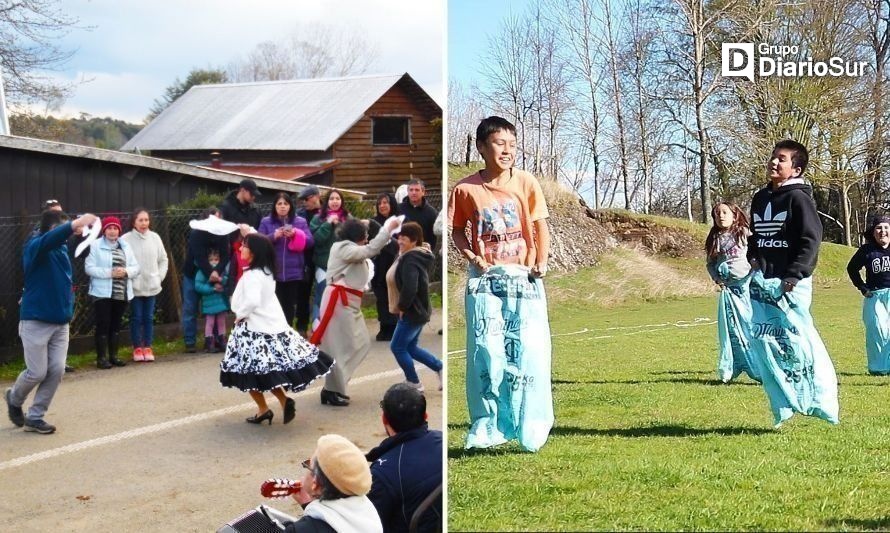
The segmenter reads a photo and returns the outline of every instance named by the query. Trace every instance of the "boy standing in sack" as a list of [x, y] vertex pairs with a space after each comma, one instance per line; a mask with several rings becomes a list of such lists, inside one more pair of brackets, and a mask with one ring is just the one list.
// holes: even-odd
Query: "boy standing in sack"
[[816, 266], [822, 235], [822, 228], [810, 186], [804, 183], [802, 176], [808, 162], [808, 150], [801, 144], [791, 139], [776, 143], [767, 165], [768, 185], [755, 194], [751, 207], [752, 234], [749, 238], [748, 257], [755, 269], [751, 285], [752, 311], [752, 345], [777, 426], [797, 412], [822, 418], [833, 423], [838, 423], [837, 380], [834, 368], [812, 319], [810, 308], [812, 297], [812, 275]]
[[545, 443], [553, 424], [553, 412], [550, 377], [551, 344], [545, 293], [541, 278], [546, 274], [550, 242], [546, 219], [549, 215], [540, 184], [532, 174], [514, 168], [516, 153], [516, 129], [510, 122], [500, 117], [492, 116], [481, 121], [476, 131], [476, 145], [485, 162], [485, 168], [457, 183], [451, 193], [448, 208], [448, 222], [453, 240], [459, 252], [468, 262], [468, 284], [465, 302], [467, 326], [467, 398], [471, 425], [466, 441], [466, 448], [486, 448], [516, 439], [525, 450], [536, 451]]

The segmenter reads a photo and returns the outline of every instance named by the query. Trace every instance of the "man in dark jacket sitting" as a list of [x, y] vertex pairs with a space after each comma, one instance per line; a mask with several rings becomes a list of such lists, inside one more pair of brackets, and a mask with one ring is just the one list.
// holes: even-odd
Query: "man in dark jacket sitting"
[[[400, 383], [388, 388], [381, 403], [383, 424], [388, 436], [380, 445], [369, 452], [366, 457], [371, 464], [372, 486], [368, 497], [377, 509], [385, 532], [407, 532], [413, 516], [422, 502], [442, 485], [442, 432], [428, 429], [425, 397], [420, 391], [406, 383]], [[441, 493], [420, 517], [416, 531], [442, 531], [442, 501]]]

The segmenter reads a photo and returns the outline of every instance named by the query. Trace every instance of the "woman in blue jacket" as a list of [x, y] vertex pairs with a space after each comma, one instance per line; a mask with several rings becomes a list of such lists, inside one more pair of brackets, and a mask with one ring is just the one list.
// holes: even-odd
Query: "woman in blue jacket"
[[125, 366], [125, 362], [117, 358], [119, 332], [123, 315], [126, 309], [128, 301], [133, 298], [132, 279], [138, 275], [140, 270], [131, 247], [124, 241], [119, 239], [121, 232], [121, 223], [117, 217], [110, 216], [103, 219], [101, 232], [103, 236], [90, 244], [90, 252], [85, 263], [85, 271], [90, 277], [89, 295], [94, 297], [95, 327], [95, 339], [97, 354], [97, 368], [108, 369], [114, 366]]
[[283, 310], [289, 327], [293, 327], [296, 306], [305, 303], [307, 308], [295, 314], [306, 323], [297, 323], [296, 330], [305, 337], [308, 326], [308, 301], [300, 302], [298, 298], [299, 286], [304, 277], [305, 265], [305, 249], [311, 249], [314, 243], [313, 235], [306, 220], [295, 214], [294, 202], [287, 193], [281, 192], [276, 196], [271, 213], [262, 219], [259, 228], [259, 232], [269, 237], [274, 246], [276, 261], [276, 295]]

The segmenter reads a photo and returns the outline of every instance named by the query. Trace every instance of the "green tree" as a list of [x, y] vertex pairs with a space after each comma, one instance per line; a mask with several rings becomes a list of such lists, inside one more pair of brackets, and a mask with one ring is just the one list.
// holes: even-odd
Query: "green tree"
[[226, 83], [228, 79], [225, 70], [221, 69], [192, 69], [184, 81], [180, 81], [178, 77], [171, 86], [167, 87], [162, 97], [155, 100], [146, 119], [146, 123], [155, 118], [177, 99], [184, 94], [193, 86], [197, 85]]

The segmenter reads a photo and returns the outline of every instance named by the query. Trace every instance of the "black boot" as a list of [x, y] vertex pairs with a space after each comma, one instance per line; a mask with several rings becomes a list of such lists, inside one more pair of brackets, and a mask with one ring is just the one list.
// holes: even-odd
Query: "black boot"
[[215, 344], [216, 342], [214, 353], [222, 353], [226, 351], [226, 346], [227, 342], [226, 338], [224, 334], [220, 334], [215, 336]]
[[349, 406], [349, 401], [337, 393], [333, 391], [329, 391], [322, 388], [320, 397], [322, 405], [344, 406]]
[[126, 366], [126, 362], [125, 362], [117, 357], [119, 342], [119, 333], [113, 333], [108, 336], [108, 352], [110, 364], [114, 366], [121, 367]]
[[380, 324], [380, 330], [376, 336], [376, 340], [381, 341], [391, 341], [395, 329], [395, 325], [389, 324]]
[[208, 353], [212, 353], [214, 350], [214, 337], [212, 336], [205, 336], [204, 343], [204, 352]]
[[112, 366], [107, 357], [108, 337], [103, 335], [97, 335], [95, 338], [97, 357], [97, 367], [100, 369], [110, 369]]

